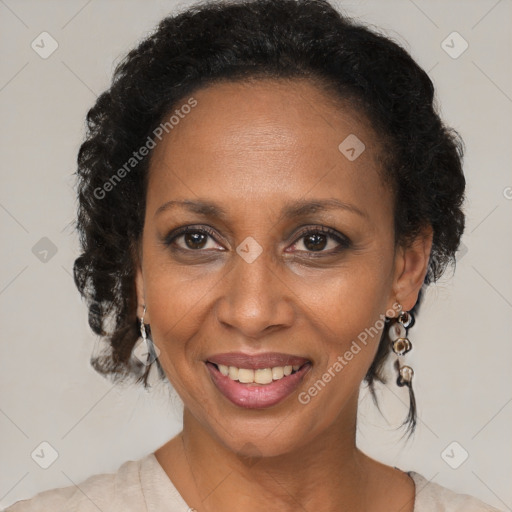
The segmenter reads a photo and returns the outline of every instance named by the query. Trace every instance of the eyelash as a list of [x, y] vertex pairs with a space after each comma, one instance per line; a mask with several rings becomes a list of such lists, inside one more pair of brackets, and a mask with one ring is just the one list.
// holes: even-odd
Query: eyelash
[[[308, 254], [308, 257], [317, 257], [323, 255], [330, 255], [335, 254], [351, 246], [351, 241], [345, 236], [330, 228], [323, 226], [313, 228], [308, 228], [307, 230], [300, 232], [295, 240], [291, 245], [293, 246], [302, 239], [310, 235], [317, 234], [327, 235], [336, 241], [340, 245], [332, 251], [299, 251], [299, 252]], [[215, 233], [210, 227], [206, 226], [200, 228], [192, 226], [186, 226], [175, 231], [166, 236], [163, 243], [167, 246], [171, 246], [175, 240], [181, 236], [191, 233], [198, 233], [210, 236], [217, 244]], [[202, 251], [202, 249], [185, 249], [181, 247], [177, 247], [176, 250], [192, 253]]]

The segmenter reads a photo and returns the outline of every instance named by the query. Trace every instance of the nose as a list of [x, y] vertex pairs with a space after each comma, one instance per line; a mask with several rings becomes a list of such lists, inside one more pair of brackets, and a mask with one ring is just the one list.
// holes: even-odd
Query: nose
[[216, 312], [218, 321], [226, 327], [236, 330], [243, 338], [257, 339], [267, 335], [271, 332], [291, 326], [294, 318], [293, 293], [284, 281], [284, 276], [277, 263], [263, 251], [255, 260], [249, 263], [237, 254], [234, 255], [234, 266], [224, 278], [221, 290], [221, 296], [217, 302]]

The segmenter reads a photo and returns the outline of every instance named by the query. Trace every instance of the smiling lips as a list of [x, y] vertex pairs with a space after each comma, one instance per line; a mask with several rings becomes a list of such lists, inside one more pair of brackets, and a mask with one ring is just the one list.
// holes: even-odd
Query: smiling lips
[[246, 408], [265, 408], [276, 404], [291, 394], [296, 388], [311, 366], [311, 362], [305, 358], [282, 353], [264, 353], [251, 356], [243, 353], [224, 353], [209, 357], [206, 364], [214, 383], [220, 392], [234, 404]]

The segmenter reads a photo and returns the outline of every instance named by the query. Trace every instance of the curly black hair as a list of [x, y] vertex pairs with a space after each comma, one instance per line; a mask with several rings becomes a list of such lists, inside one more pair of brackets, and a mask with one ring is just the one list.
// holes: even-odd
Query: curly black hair
[[[79, 202], [77, 224], [82, 253], [74, 262], [74, 281], [88, 305], [90, 327], [107, 342], [108, 352], [90, 359], [95, 370], [117, 381], [133, 376], [147, 387], [149, 368], [137, 363], [131, 354], [139, 335], [135, 281], [135, 270], [144, 217], [148, 167], [152, 151], [141, 157], [137, 150], [147, 145], [159, 125], [194, 91], [220, 81], [246, 81], [262, 77], [276, 79], [306, 79], [328, 88], [333, 98], [353, 100], [371, 123], [387, 149], [382, 166], [395, 197], [395, 236], [397, 244], [406, 244], [428, 225], [433, 229], [433, 244], [425, 285], [437, 280], [449, 263], [453, 264], [464, 226], [463, 204], [465, 184], [462, 168], [463, 144], [458, 134], [442, 124], [434, 103], [434, 87], [428, 76], [402, 47], [388, 38], [346, 17], [325, 0], [240, 0], [201, 3], [162, 20], [154, 32], [133, 49], [116, 68], [111, 87], [101, 94], [87, 116], [87, 135], [78, 153], [77, 188]], [[376, 356], [365, 378], [375, 399], [374, 382], [384, 380], [383, 365], [390, 350], [385, 327]], [[410, 386], [411, 406], [406, 422], [413, 431], [416, 419], [413, 393]], [[164, 373], [157, 358], [156, 364], [163, 379]]]

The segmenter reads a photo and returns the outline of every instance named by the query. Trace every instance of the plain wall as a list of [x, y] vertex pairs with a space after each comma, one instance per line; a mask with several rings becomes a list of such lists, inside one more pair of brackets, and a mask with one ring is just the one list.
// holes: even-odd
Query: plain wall
[[[162, 384], [149, 393], [141, 389], [116, 387], [93, 371], [88, 362], [96, 341], [87, 324], [87, 310], [72, 282], [72, 264], [78, 253], [77, 238], [71, 227], [77, 205], [73, 189], [76, 154], [84, 134], [84, 117], [99, 93], [108, 87], [115, 63], [165, 15], [191, 2], [124, 0], [61, 1], [7, 0], [0, 2], [1, 65], [0, 92], [0, 130], [1, 160], [0, 217], [2, 246], [0, 270], [0, 309], [2, 332], [0, 360], [0, 508], [49, 488], [72, 485], [95, 473], [114, 472], [123, 461], [139, 458], [157, 448], [181, 429], [181, 401]], [[362, 394], [358, 437], [361, 448], [374, 457], [404, 470], [414, 470], [442, 485], [476, 496], [502, 510], [511, 510], [512, 420], [511, 352], [512, 313], [512, 177], [511, 173], [512, 119], [512, 78], [510, 63], [512, 3], [493, 0], [467, 1], [375, 0], [339, 3], [347, 13], [373, 25], [404, 45], [429, 73], [436, 87], [440, 109], [445, 121], [459, 131], [466, 143], [467, 226], [454, 277], [450, 273], [427, 292], [425, 304], [410, 335], [414, 348], [407, 359], [414, 368], [419, 420], [417, 434], [408, 443], [400, 440], [401, 431], [395, 430], [406, 412], [404, 391], [393, 384], [378, 389], [384, 417], [379, 415], [366, 393]], [[38, 466], [30, 455], [45, 440], [58, 452], [58, 459], [46, 470]], [[470, 46], [457, 59], [447, 55], [441, 43], [456, 30]], [[30, 45], [45, 30], [58, 42], [58, 49], [45, 60]], [[469, 458], [454, 470], [441, 455], [454, 440], [459, 444], [448, 448], [449, 459], [460, 459], [465, 449]], [[448, 39], [455, 52], [464, 43]]]

